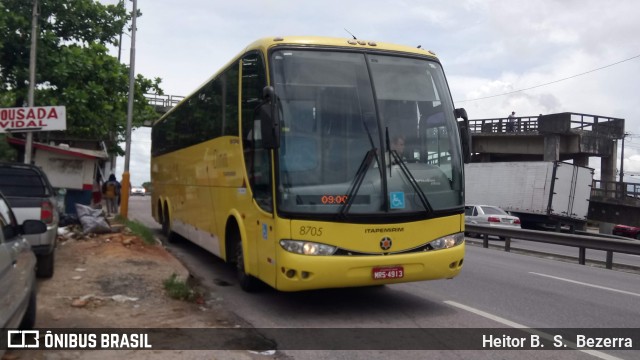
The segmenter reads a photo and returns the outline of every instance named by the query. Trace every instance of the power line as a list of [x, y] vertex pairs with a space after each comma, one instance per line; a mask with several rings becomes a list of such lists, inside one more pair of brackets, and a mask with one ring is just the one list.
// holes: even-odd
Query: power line
[[503, 96], [515, 93], [529, 90], [549, 85], [581, 76], [597, 71], [620, 64], [640, 57], [640, 55], [637, 55], [614, 63], [578, 74], [577, 74], [564, 78], [546, 83], [541, 84], [530, 87], [512, 91], [510, 92], [494, 95], [479, 98], [462, 100], [460, 101], [454, 101], [457, 103], [467, 102], [481, 100], [486, 99]]

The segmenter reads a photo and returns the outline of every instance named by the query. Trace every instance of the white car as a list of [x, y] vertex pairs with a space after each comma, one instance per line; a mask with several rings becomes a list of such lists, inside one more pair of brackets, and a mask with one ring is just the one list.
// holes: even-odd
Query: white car
[[[465, 205], [465, 222], [466, 224], [494, 226], [521, 229], [521, 222], [519, 218], [511, 215], [499, 207], [486, 205]], [[474, 237], [478, 235], [474, 233], [467, 233], [468, 236]]]
[[141, 187], [132, 187], [131, 190], [131, 195], [136, 195], [143, 196], [147, 193], [146, 192], [145, 188]]

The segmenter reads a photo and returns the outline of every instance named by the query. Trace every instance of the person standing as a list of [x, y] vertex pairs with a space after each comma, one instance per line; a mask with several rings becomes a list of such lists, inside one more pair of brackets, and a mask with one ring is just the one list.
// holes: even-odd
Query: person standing
[[514, 132], [515, 130], [515, 123], [516, 119], [515, 115], [515, 111], [511, 111], [513, 112], [508, 116], [507, 129], [506, 127], [507, 132]]
[[104, 196], [106, 202], [107, 208], [107, 216], [114, 215], [118, 213], [118, 205], [120, 194], [121, 185], [116, 179], [115, 175], [111, 174], [107, 182], [104, 183], [102, 187], [102, 192]]

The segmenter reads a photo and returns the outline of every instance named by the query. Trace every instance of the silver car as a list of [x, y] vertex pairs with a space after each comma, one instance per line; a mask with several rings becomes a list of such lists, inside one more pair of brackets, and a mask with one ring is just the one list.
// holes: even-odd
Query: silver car
[[[0, 313], [0, 329], [32, 329], [35, 323], [36, 311], [36, 258], [29, 243], [23, 235], [44, 233], [47, 229], [47, 225], [39, 220], [25, 220], [22, 225], [18, 225], [16, 218], [6, 198], [0, 193]], [[0, 348], [0, 358], [3, 352]]]
[[[499, 207], [487, 205], [465, 205], [465, 224], [473, 224], [502, 227], [514, 228], [521, 229], [521, 222], [519, 218], [511, 215]], [[467, 233], [468, 236], [474, 237], [479, 234], [474, 233]]]

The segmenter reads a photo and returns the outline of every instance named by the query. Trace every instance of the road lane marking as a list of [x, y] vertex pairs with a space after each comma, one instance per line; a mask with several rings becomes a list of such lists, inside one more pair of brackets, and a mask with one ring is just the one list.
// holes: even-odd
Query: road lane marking
[[624, 294], [629, 295], [636, 296], [640, 297], [640, 294], [632, 292], [601, 286], [577, 281], [559, 277], [544, 274], [533, 272], [528, 272], [531, 274], [563, 281], [581, 285], [610, 291]]
[[[523, 329], [532, 334], [538, 335], [543, 338], [550, 341], [554, 341], [554, 336], [548, 333], [537, 330], [525, 325], [517, 323], [501, 317], [475, 308], [453, 301], [445, 300], [444, 303], [475, 314], [507, 326], [514, 328]], [[563, 343], [569, 347], [579, 351], [604, 360], [623, 360], [621, 359], [599, 351], [578, 349], [576, 343], [562, 339]], [[549, 350], [554, 350], [551, 347]]]

